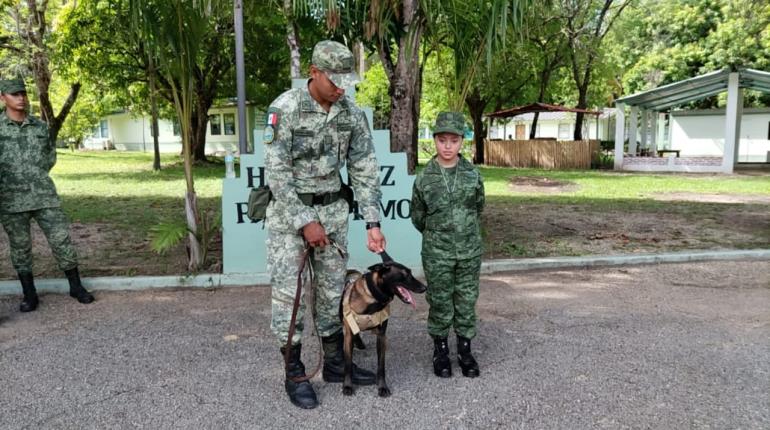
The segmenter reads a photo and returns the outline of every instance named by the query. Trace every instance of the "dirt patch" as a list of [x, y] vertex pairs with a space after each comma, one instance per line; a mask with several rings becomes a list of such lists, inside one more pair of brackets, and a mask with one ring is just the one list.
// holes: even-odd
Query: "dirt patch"
[[652, 194], [649, 197], [655, 200], [662, 201], [685, 201], [696, 202], [719, 203], [733, 203], [756, 204], [770, 204], [770, 196], [758, 195], [734, 194], [715, 194], [687, 193], [678, 192], [676, 193]]
[[[81, 272], [87, 277], [110, 276], [162, 275], [183, 273], [186, 269], [187, 254], [183, 243], [161, 256], [152, 251], [149, 240], [146, 236], [121, 229], [105, 223], [89, 224], [71, 223], [70, 233], [79, 258]], [[34, 273], [36, 277], [64, 277], [59, 270], [43, 233], [33, 221], [32, 226]], [[7, 236], [4, 232], [0, 234], [0, 279], [15, 279], [16, 275], [10, 260]], [[221, 241], [218, 237], [212, 246], [211, 267], [206, 270], [218, 271], [221, 267]]]
[[550, 194], [568, 192], [573, 192], [579, 189], [579, 185], [565, 181], [560, 181], [545, 177], [518, 176], [511, 178], [509, 185], [512, 191], [524, 193], [545, 193]]
[[770, 204], [718, 203], [673, 201], [662, 208], [655, 202], [642, 202], [634, 206], [624, 203], [616, 205], [596, 204], [567, 205], [554, 203], [532, 204], [517, 204], [505, 202], [490, 202], [484, 210], [483, 221], [486, 247], [485, 258], [547, 257], [553, 256], [625, 254], [698, 250], [766, 248], [770, 245]]

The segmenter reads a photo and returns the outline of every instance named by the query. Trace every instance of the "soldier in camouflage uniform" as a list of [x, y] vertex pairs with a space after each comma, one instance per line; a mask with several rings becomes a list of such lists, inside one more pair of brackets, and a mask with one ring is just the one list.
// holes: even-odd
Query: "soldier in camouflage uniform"
[[2, 82], [0, 89], [0, 99], [5, 103], [6, 109], [0, 113], [0, 222], [8, 236], [12, 263], [21, 282], [24, 298], [20, 305], [21, 312], [35, 311], [39, 303], [32, 272], [32, 244], [30, 230], [32, 218], [36, 221], [44, 233], [61, 270], [66, 274], [70, 285], [70, 295], [82, 303], [91, 303], [95, 298], [81, 285], [76, 254], [68, 233], [69, 223], [60, 206], [60, 201], [49, 172], [56, 162], [55, 146], [49, 135], [48, 125], [37, 118], [27, 114], [28, 101], [24, 82], [20, 78]]
[[423, 234], [422, 247], [422, 260], [428, 286], [426, 297], [429, 304], [428, 330], [434, 341], [433, 365], [435, 374], [440, 377], [451, 377], [451, 369], [447, 339], [449, 331], [453, 327], [457, 337], [458, 361], [464, 376], [475, 377], [479, 375], [478, 365], [471, 352], [470, 341], [476, 334], [476, 316], [475, 307], [478, 297], [482, 247], [480, 227], [480, 216], [484, 203], [484, 189], [482, 177], [476, 168], [459, 154], [463, 139], [465, 120], [460, 112], [443, 112], [438, 115], [433, 133], [437, 153], [417, 176], [414, 183], [411, 210], [412, 223]]
[[[332, 242], [345, 249], [347, 245], [348, 204], [340, 195], [341, 186], [340, 169], [346, 165], [350, 182], [356, 194], [360, 210], [366, 222], [368, 247], [372, 252], [384, 252], [385, 239], [380, 230], [379, 217], [380, 194], [377, 164], [369, 124], [364, 114], [344, 92], [358, 81], [353, 68], [353, 54], [342, 44], [331, 41], [322, 41], [315, 46], [312, 56], [311, 77], [306, 87], [289, 90], [278, 97], [269, 107], [264, 135], [265, 174], [274, 197], [267, 209], [266, 224], [268, 228], [267, 250], [272, 290], [272, 330], [283, 345], [287, 340], [301, 255], [306, 246], [312, 247], [311, 262], [316, 281], [314, 317], [322, 340], [324, 356], [323, 379], [328, 382], [342, 382], [344, 369], [341, 326], [338, 312], [348, 257], [342, 257]], [[292, 403], [303, 408], [312, 408], [319, 404], [310, 382], [295, 383], [288, 378], [305, 375], [304, 366], [300, 360], [304, 304], [297, 314], [297, 325], [289, 355], [285, 387]], [[361, 386], [375, 383], [374, 373], [353, 367], [353, 382]]]

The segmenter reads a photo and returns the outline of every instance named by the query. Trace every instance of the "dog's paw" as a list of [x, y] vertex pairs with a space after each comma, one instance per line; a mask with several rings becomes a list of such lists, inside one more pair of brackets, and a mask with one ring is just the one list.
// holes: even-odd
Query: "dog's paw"
[[351, 396], [354, 394], [354, 390], [353, 387], [343, 387], [343, 395], [347, 396]]
[[387, 387], [381, 387], [378, 389], [378, 393], [379, 397], [389, 397], [391, 394], [391, 392], [389, 388]]

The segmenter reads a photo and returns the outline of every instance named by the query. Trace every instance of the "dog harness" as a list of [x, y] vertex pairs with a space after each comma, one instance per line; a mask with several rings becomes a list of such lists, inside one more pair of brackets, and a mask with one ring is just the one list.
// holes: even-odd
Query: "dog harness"
[[[350, 306], [350, 298], [355, 284], [363, 277], [359, 274], [357, 277], [349, 278], [343, 290], [342, 309], [342, 315], [354, 335], [362, 331], [376, 327], [380, 325], [389, 318], [390, 312], [390, 304], [386, 305], [383, 309], [371, 314], [357, 314]], [[365, 294], [374, 299], [374, 298], [368, 286], [365, 290]]]

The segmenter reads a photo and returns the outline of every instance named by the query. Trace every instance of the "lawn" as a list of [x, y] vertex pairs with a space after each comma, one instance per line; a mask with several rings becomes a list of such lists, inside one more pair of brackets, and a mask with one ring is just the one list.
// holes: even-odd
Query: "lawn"
[[[770, 173], [722, 175], [616, 173], [611, 171], [557, 171], [482, 167], [488, 204], [482, 219], [487, 258], [629, 253], [694, 249], [722, 249], [767, 248], [770, 244]], [[152, 154], [111, 152], [73, 152], [60, 149], [58, 162], [52, 173], [67, 213], [73, 221], [73, 234], [87, 276], [173, 274], [184, 272], [185, 246], [180, 246], [161, 257], [151, 251], [148, 230], [159, 223], [183, 220], [184, 176], [180, 158], [175, 155], [163, 155], [161, 172], [152, 171]], [[201, 206], [219, 211], [224, 162], [213, 157], [210, 163], [195, 167], [195, 184]], [[35, 234], [36, 274], [51, 275], [57, 272], [41, 234]], [[11, 278], [13, 274], [7, 255], [7, 238], [0, 234], [0, 278]], [[210, 270], [220, 270], [221, 244], [215, 242]]]

